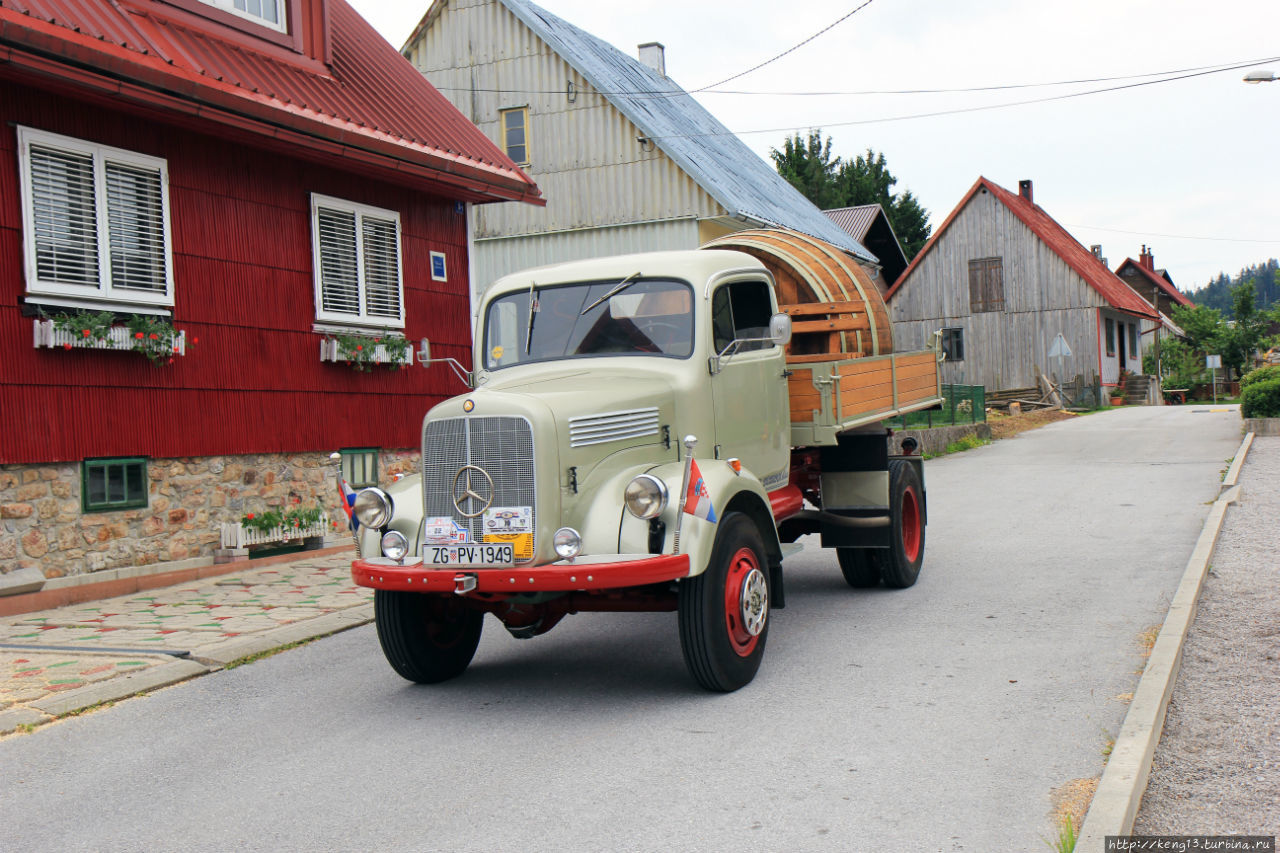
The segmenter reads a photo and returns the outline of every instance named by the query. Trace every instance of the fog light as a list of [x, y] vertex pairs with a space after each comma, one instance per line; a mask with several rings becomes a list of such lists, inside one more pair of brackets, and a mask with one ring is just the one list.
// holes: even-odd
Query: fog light
[[574, 529], [566, 527], [556, 531], [553, 536], [553, 547], [559, 557], [566, 560], [571, 560], [579, 554], [581, 549], [581, 538], [579, 533]]
[[652, 519], [661, 514], [668, 502], [668, 490], [664, 482], [650, 474], [641, 474], [634, 478], [625, 488], [624, 499], [627, 510], [640, 519]]
[[381, 539], [381, 550], [383, 555], [398, 562], [403, 561], [409, 550], [407, 540], [400, 532], [392, 530], [383, 535]]
[[382, 528], [390, 521], [393, 511], [393, 504], [391, 498], [381, 490], [376, 488], [367, 488], [358, 493], [353, 507], [353, 511], [360, 523], [366, 527], [375, 528]]

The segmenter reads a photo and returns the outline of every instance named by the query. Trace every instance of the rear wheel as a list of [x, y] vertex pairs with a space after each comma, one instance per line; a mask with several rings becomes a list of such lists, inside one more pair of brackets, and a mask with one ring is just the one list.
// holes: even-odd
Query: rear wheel
[[678, 609], [682, 650], [689, 672], [699, 684], [710, 691], [730, 692], [750, 683], [760, 666], [767, 638], [769, 609], [769, 587], [768, 568], [762, 539], [754, 523], [742, 513], [729, 513], [720, 522], [708, 567], [702, 574], [680, 582]]
[[880, 562], [869, 549], [845, 547], [836, 549], [839, 563], [843, 576], [850, 587], [857, 589], [875, 587], [880, 583], [881, 575]]
[[905, 588], [912, 586], [917, 580], [923, 560], [925, 543], [924, 495], [919, 475], [911, 463], [901, 460], [893, 460], [889, 464], [891, 524], [890, 548], [874, 561], [880, 565], [882, 579], [888, 588]]
[[375, 620], [378, 637], [385, 656], [394, 670], [405, 679], [423, 684], [438, 683], [456, 677], [466, 670], [474, 655], [481, 635], [483, 612], [469, 608], [463, 600], [455, 597], [429, 594], [375, 590]]

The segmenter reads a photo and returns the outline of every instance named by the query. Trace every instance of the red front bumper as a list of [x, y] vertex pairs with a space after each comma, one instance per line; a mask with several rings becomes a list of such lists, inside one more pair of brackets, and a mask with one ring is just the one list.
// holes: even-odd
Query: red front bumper
[[497, 567], [428, 568], [419, 562], [401, 566], [384, 558], [353, 561], [352, 578], [357, 585], [381, 590], [422, 592], [465, 593], [565, 592], [627, 588], [665, 582], [688, 576], [690, 567], [689, 555], [679, 554], [626, 559], [609, 562], [590, 562], [590, 558], [582, 558], [572, 563], [560, 563], [526, 568]]

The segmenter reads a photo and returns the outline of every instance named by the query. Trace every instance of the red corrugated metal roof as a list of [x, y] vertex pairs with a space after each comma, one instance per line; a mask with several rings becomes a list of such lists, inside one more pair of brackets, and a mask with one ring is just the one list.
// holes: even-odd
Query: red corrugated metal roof
[[822, 212], [839, 227], [861, 242], [866, 236], [868, 231], [878, 215], [883, 214], [880, 204], [868, 204], [834, 209], [825, 210]]
[[158, 3], [142, 2], [131, 5], [85, 0], [0, 0], [0, 44], [37, 55], [47, 62], [52, 48], [58, 61], [95, 68], [101, 74], [265, 122], [282, 124], [293, 130], [437, 172], [455, 185], [464, 177], [475, 200], [501, 198], [537, 201], [540, 193], [534, 182], [363, 20], [345, 0], [328, 0], [330, 67], [235, 30]]
[[1172, 299], [1176, 304], [1188, 306], [1194, 305], [1185, 295], [1162, 276], [1148, 269], [1139, 262], [1131, 258], [1127, 258], [1116, 270], [1118, 277], [1126, 266], [1130, 266], [1139, 272], [1148, 282], [1157, 287]]
[[980, 189], [986, 189], [1020, 219], [1042, 241], [1078, 274], [1115, 309], [1158, 320], [1157, 312], [1149, 304], [1071, 235], [1039, 206], [1016, 194], [1010, 192], [984, 177], [980, 177], [886, 294], [886, 299], [891, 299], [947, 230], [958, 214]]

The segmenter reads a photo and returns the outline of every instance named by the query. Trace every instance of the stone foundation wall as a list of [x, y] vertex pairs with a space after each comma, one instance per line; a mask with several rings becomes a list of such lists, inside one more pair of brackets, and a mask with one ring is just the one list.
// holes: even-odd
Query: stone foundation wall
[[[0, 574], [24, 568], [38, 568], [49, 578], [212, 555], [219, 546], [219, 525], [240, 521], [246, 513], [322, 505], [343, 530], [346, 523], [338, 498], [335, 463], [324, 453], [278, 454], [149, 460], [147, 469], [150, 480], [148, 507], [128, 510], [82, 513], [80, 464], [0, 465]], [[414, 450], [380, 452], [378, 472], [384, 486], [398, 474], [412, 473], [419, 467], [420, 453]]]

